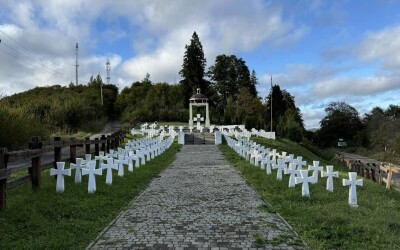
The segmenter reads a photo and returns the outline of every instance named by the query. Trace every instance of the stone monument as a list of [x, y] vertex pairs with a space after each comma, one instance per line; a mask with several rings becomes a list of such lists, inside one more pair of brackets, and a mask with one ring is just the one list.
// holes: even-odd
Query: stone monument
[[189, 121], [189, 126], [193, 126], [193, 106], [196, 107], [204, 107], [206, 108], [206, 112], [205, 127], [210, 127], [209, 107], [208, 98], [200, 92], [200, 88], [197, 88], [197, 93], [190, 98], [189, 101], [189, 116], [190, 114]]

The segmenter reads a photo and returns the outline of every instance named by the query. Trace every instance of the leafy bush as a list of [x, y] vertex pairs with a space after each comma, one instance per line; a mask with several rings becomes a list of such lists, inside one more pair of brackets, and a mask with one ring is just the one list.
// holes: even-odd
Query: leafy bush
[[105, 122], [106, 118], [114, 116], [114, 106], [118, 93], [117, 87], [113, 85], [103, 85], [104, 100], [102, 106], [100, 98], [100, 91], [101, 77], [91, 80], [88, 85], [83, 85], [64, 87], [57, 85], [46, 87], [37, 87], [28, 91], [0, 99], [0, 146], [6, 147], [12, 149], [24, 147], [25, 148], [31, 136], [38, 136], [47, 137], [51, 133], [62, 131], [68, 133], [80, 131], [93, 131], [93, 125], [97, 128]]
[[20, 147], [26, 148], [29, 141], [32, 136], [39, 136], [45, 140], [49, 135], [49, 131], [47, 127], [41, 123], [40, 119], [39, 119], [33, 114], [21, 108], [14, 109], [0, 104], [0, 147], [6, 147], [10, 150], [22, 149]]

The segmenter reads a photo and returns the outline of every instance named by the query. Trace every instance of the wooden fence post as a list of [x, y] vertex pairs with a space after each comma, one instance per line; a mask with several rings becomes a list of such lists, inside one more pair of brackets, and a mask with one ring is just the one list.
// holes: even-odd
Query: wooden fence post
[[8, 158], [7, 153], [7, 148], [0, 148], [0, 209], [4, 209], [6, 205], [7, 184], [7, 178], [9, 174], [10, 176], [10, 171], [11, 170], [7, 169]]
[[[70, 145], [70, 163], [74, 163], [75, 165], [76, 161], [76, 145]], [[71, 137], [70, 140], [72, 141], [76, 141], [74, 140], [76, 139]]]
[[88, 141], [91, 139], [88, 137], [86, 137], [85, 140], [85, 152], [86, 154], [90, 154], [91, 153], [90, 150], [90, 145]]
[[117, 148], [116, 145], [117, 144], [116, 141], [117, 139], [114, 132], [111, 136], [110, 141], [111, 142], [110, 147], [111, 149], [115, 149]]
[[61, 137], [54, 137], [54, 168], [57, 168], [56, 162], [60, 162], [61, 160], [61, 154], [62, 144]]
[[[106, 142], [102, 142], [101, 145], [101, 149], [100, 150], [104, 152], [105, 152], [106, 148]], [[103, 135], [101, 136], [101, 140], [106, 141], [106, 137], [107, 136]]]
[[106, 142], [106, 152], [109, 152], [112, 147], [111, 146], [111, 138], [108, 136], [107, 135]]
[[[31, 162], [32, 162], [30, 170], [31, 181], [32, 189], [36, 190], [40, 188], [41, 182], [41, 156], [40, 154], [32, 157]], [[28, 145], [29, 149], [42, 149], [42, 142], [41, 142], [39, 137], [33, 137], [31, 141]]]
[[393, 171], [393, 164], [389, 163], [387, 177], [386, 188], [389, 189], [391, 188], [392, 181]]
[[381, 163], [378, 169], [378, 183], [381, 184], [383, 183], [383, 175], [384, 165], [385, 164]]
[[[98, 156], [99, 156], [99, 142], [95, 142], [95, 155]], [[95, 141], [98, 141], [99, 139], [100, 138], [95, 138]]]

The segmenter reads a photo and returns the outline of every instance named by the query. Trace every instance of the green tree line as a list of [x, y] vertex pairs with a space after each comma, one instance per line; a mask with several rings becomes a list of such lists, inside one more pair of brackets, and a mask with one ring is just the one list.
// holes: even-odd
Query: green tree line
[[[199, 36], [194, 32], [189, 44], [185, 46], [182, 67], [179, 73], [183, 79], [177, 84], [159, 83], [152, 83], [149, 72], [142, 81], [137, 81], [126, 87], [118, 94], [118, 88], [113, 84], [108, 85], [104, 84], [100, 76], [90, 78], [88, 84], [75, 86], [71, 84], [67, 87], [58, 86], [38, 87], [28, 91], [0, 99], [0, 121], [3, 128], [11, 129], [8, 122], [11, 118], [19, 126], [18, 130], [26, 132], [26, 135], [12, 136], [3, 129], [0, 138], [0, 146], [17, 147], [16, 145], [25, 145], [30, 135], [47, 135], [55, 131], [62, 131], [71, 132], [80, 130], [89, 131], [94, 124], [104, 120], [113, 115], [119, 116], [122, 122], [159, 121], [173, 121], [188, 122], [189, 116], [188, 103], [191, 96], [196, 93], [197, 87], [209, 98], [211, 118], [211, 124], [243, 124], [249, 129], [253, 128], [277, 131], [278, 136], [288, 138], [295, 141], [301, 141], [305, 132], [300, 110], [296, 107], [294, 97], [285, 90], [281, 90], [279, 85], [275, 85], [268, 97], [263, 100], [258, 95], [257, 90], [258, 80], [255, 70], [250, 71], [244, 60], [234, 55], [221, 54], [216, 57], [215, 64], [207, 68], [207, 64]], [[270, 101], [271, 95], [273, 100], [273, 128], [270, 127]], [[101, 86], [103, 94], [103, 104], [101, 103], [100, 92]]]
[[[93, 127], [104, 123], [107, 118], [114, 113], [114, 105], [116, 101], [118, 93], [118, 88], [114, 85], [103, 84], [101, 77], [97, 76], [96, 78], [92, 77], [87, 85], [75, 85], [71, 84], [67, 87], [63, 87], [59, 85], [44, 87], [37, 87], [28, 91], [4, 97], [0, 101], [0, 147], [6, 147], [13, 149], [26, 146], [27, 143], [31, 136], [40, 136], [47, 139], [51, 133], [61, 131], [68, 133], [79, 131], [92, 131]], [[103, 89], [103, 105], [101, 104], [100, 91], [101, 84]]]
[[331, 102], [325, 110], [327, 115], [321, 121], [321, 127], [312, 137], [316, 145], [323, 147], [331, 147], [337, 145], [337, 139], [343, 139], [350, 146], [370, 149], [376, 152], [384, 152], [392, 156], [400, 154], [400, 106], [396, 105], [390, 105], [385, 109], [378, 107], [374, 107], [370, 112], [365, 114], [361, 117], [358, 111], [350, 105], [344, 102]]
[[[129, 87], [123, 89], [117, 99], [116, 108], [120, 112], [123, 121], [175, 121], [188, 122], [188, 105], [190, 97], [195, 94], [197, 88], [201, 88], [201, 93], [209, 97], [211, 120], [211, 124], [244, 124], [247, 128], [266, 129], [276, 131], [279, 136], [286, 137], [295, 141], [301, 141], [305, 132], [301, 112], [296, 106], [294, 97], [288, 92], [280, 89], [279, 85], [274, 86], [269, 96], [263, 100], [258, 95], [256, 88], [259, 83], [255, 70], [250, 71], [244, 60], [234, 55], [228, 55], [222, 54], [217, 56], [214, 64], [207, 69], [207, 64], [199, 37], [195, 31], [189, 44], [185, 46], [182, 67], [179, 73], [183, 79], [176, 85], [170, 85], [166, 83], [152, 83], [149, 73], [141, 82], [135, 82]], [[273, 128], [270, 127], [270, 102], [271, 94], [273, 101]]]

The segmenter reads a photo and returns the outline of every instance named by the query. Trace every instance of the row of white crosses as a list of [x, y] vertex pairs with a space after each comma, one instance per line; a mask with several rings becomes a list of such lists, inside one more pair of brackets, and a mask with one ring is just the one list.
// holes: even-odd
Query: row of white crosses
[[[64, 176], [71, 176], [71, 169], [75, 169], [75, 183], [82, 183], [82, 175], [88, 175], [88, 193], [94, 193], [96, 190], [96, 175], [102, 175], [104, 170], [106, 170], [106, 184], [111, 185], [112, 183], [112, 170], [118, 171], [118, 176], [123, 177], [125, 166], [128, 165], [128, 171], [133, 172], [134, 167], [133, 163], [134, 161], [137, 168], [141, 165], [161, 154], [172, 145], [174, 138], [171, 136], [164, 140], [160, 140], [153, 138], [143, 138], [127, 142], [124, 149], [120, 148], [116, 151], [112, 150], [107, 154], [101, 151], [99, 152], [99, 156], [95, 156], [93, 160], [91, 154], [86, 154], [85, 159], [80, 158], [76, 158], [76, 163], [71, 163], [69, 169], [65, 169], [65, 162], [56, 162], [57, 168], [50, 170], [50, 175], [53, 176], [55, 175], [57, 179], [56, 184], [56, 192], [64, 192], [65, 188], [64, 181]], [[100, 168], [95, 168], [97, 164]]]
[[[261, 170], [265, 170], [267, 175], [272, 174], [272, 169], [276, 169], [277, 176], [276, 179], [280, 181], [283, 179], [283, 173], [289, 175], [289, 188], [295, 187], [295, 185], [302, 184], [302, 196], [310, 197], [309, 184], [314, 184], [318, 182], [319, 173], [321, 173], [321, 178], [327, 178], [326, 188], [329, 192], [333, 192], [333, 178], [339, 178], [339, 173], [333, 171], [333, 166], [326, 166], [326, 171], [319, 165], [319, 161], [313, 161], [313, 165], [309, 165], [307, 170], [302, 168], [308, 164], [302, 159], [302, 155], [295, 158], [292, 154], [287, 155], [287, 152], [278, 153], [276, 149], [265, 148], [265, 147], [254, 142], [241, 139], [236, 140], [224, 133], [224, 136], [229, 146], [240, 155], [251, 163], [258, 167], [259, 162]], [[349, 186], [349, 198], [348, 203], [355, 208], [357, 205], [357, 201], [356, 186], [363, 186], [363, 179], [356, 180], [357, 173], [353, 172], [349, 172], [349, 179], [343, 179], [343, 186]], [[309, 171], [313, 172], [311, 176], [309, 176]]]

